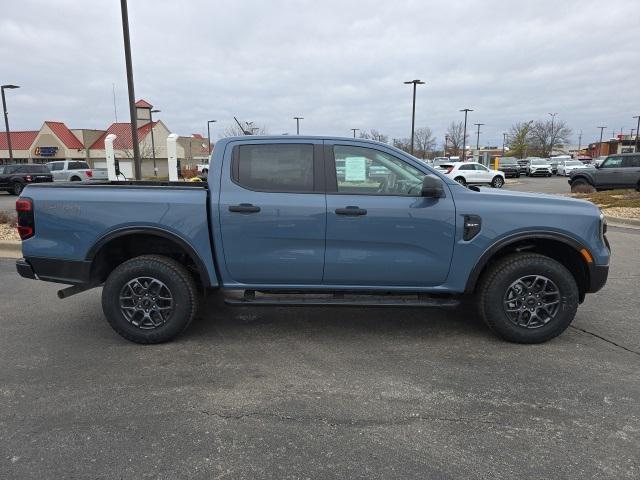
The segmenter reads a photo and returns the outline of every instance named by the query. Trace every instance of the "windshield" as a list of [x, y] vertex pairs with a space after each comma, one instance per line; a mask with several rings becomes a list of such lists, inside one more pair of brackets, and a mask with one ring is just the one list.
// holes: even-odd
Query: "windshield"
[[545, 160], [541, 159], [532, 159], [531, 162], [531, 164], [537, 165], [540, 164], [545, 164], [549, 163]]
[[582, 162], [573, 160], [574, 161], [566, 161], [565, 164], [567, 166], [579, 166], [584, 164]]

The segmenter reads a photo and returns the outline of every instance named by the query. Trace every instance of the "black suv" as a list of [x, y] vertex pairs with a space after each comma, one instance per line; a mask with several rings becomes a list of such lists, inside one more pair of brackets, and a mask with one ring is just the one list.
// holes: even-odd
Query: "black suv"
[[628, 154], [620, 154], [610, 155], [595, 169], [582, 169], [572, 171], [568, 181], [571, 186], [572, 191], [576, 191], [582, 188], [590, 186], [598, 190], [634, 188], [640, 191], [640, 153], [632, 153]]
[[51, 173], [45, 165], [33, 164], [16, 164], [14, 165], [0, 165], [0, 191], [5, 190], [15, 195], [19, 195], [27, 184], [45, 182], [52, 182], [53, 178]]
[[519, 178], [521, 173], [520, 172], [520, 165], [518, 161], [515, 157], [499, 157], [499, 163], [498, 170], [502, 171], [505, 175], [505, 177], [512, 177]]

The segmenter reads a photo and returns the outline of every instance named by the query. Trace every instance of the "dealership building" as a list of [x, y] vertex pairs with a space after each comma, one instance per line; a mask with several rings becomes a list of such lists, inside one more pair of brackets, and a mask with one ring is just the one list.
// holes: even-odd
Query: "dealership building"
[[[70, 129], [63, 122], [45, 121], [39, 130], [27, 131], [11, 131], [10, 137], [14, 163], [44, 163], [63, 159], [87, 161], [92, 168], [106, 168], [105, 138], [109, 134], [115, 134], [114, 149], [122, 173], [128, 178], [133, 178], [133, 146], [131, 124], [122, 122], [113, 123], [106, 130], [86, 129]], [[161, 120], [152, 120], [151, 113], [153, 106], [144, 100], [139, 100], [136, 104], [138, 138], [143, 177], [153, 177], [156, 170], [159, 176], [168, 176], [167, 139], [171, 131]], [[181, 167], [191, 167], [207, 161], [209, 153], [208, 139], [199, 134], [188, 136], [179, 136], [177, 143], [177, 154]], [[0, 165], [10, 163], [8, 142], [6, 132], [0, 132]]]

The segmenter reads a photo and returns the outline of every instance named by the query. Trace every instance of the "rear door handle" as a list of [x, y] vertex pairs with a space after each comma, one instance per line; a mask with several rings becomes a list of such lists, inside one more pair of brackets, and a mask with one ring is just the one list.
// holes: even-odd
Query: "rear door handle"
[[249, 203], [242, 203], [238, 205], [232, 205], [228, 207], [229, 212], [242, 213], [256, 213], [261, 211], [261, 208], [259, 206], [255, 206]]
[[334, 211], [337, 215], [358, 216], [366, 215], [368, 210], [360, 208], [356, 206], [348, 206], [345, 208], [338, 208]]

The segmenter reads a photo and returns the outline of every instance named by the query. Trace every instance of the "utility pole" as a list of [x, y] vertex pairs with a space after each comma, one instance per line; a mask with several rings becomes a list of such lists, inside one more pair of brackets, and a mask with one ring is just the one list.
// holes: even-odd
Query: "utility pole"
[[468, 112], [472, 112], [474, 110], [467, 108], [460, 110], [460, 112], [464, 112], [465, 116], [464, 125], [463, 138], [463, 142], [462, 155], [465, 157], [461, 160], [464, 161], [466, 160], [466, 134], [467, 118]]
[[132, 63], [128, 17], [127, 0], [121, 0], [121, 8], [123, 35], [125, 54], [130, 114], [132, 139], [134, 160], [134, 175], [136, 180], [141, 180], [141, 164], [138, 139], [138, 133], [136, 117], [135, 96], [132, 67]]
[[549, 154], [550, 158], [553, 154], [553, 148], [555, 137], [554, 124], [555, 116], [557, 115], [557, 111], [556, 113], [550, 113], [548, 114], [552, 117], [551, 130], [550, 150]]
[[578, 152], [580, 152], [581, 148], [582, 133], [582, 129], [579, 134], [579, 143]]
[[208, 154], [211, 155], [211, 141], [210, 128], [210, 124], [213, 123], [217, 122], [217, 120], [208, 120], [207, 123], [208, 141]]
[[300, 120], [305, 118], [303, 117], [294, 116], [293, 118], [296, 120], [296, 127], [297, 135], [301, 134], [300, 133]]
[[153, 166], [154, 172], [154, 174], [157, 178], [158, 174], [158, 170], [156, 164], [155, 142], [154, 141], [154, 128], [152, 116], [153, 113], [158, 113], [162, 111], [157, 109], [156, 109], [154, 110], [150, 110], [151, 135], [152, 147]]
[[600, 126], [596, 128], [599, 128], [601, 131], [600, 136], [600, 140], [598, 146], [598, 155], [596, 156], [600, 157], [601, 155], [601, 147], [603, 135], [603, 131], [608, 127], [606, 126]]
[[10, 131], [8, 117], [8, 113], [6, 105], [5, 93], [4, 90], [7, 89], [15, 89], [20, 88], [19, 86], [10, 84], [0, 86], [0, 89], [2, 101], [2, 105], [4, 114], [5, 128], [6, 132], [10, 163], [13, 163], [13, 155], [10, 135]]
[[357, 128], [351, 128], [351, 129], [353, 132], [353, 138], [356, 138], [356, 131], [357, 131], [361, 130]]
[[478, 123], [473, 125], [476, 125], [478, 127], [477, 130], [477, 142], [476, 149], [478, 152], [479, 154], [479, 145], [480, 129], [481, 125], [482, 126], [486, 124], [484, 124]]
[[638, 120], [637, 125], [636, 131], [635, 148], [635, 153], [640, 152], [640, 146], [639, 142], [640, 132], [640, 115], [632, 117]]
[[417, 85], [425, 84], [426, 83], [418, 79], [414, 79], [416, 80], [408, 81], [404, 82], [404, 84], [413, 84], [413, 93], [412, 116], [411, 139], [410, 152], [413, 156], [414, 153], [414, 145], [415, 123], [415, 118], [416, 96], [416, 89]]

